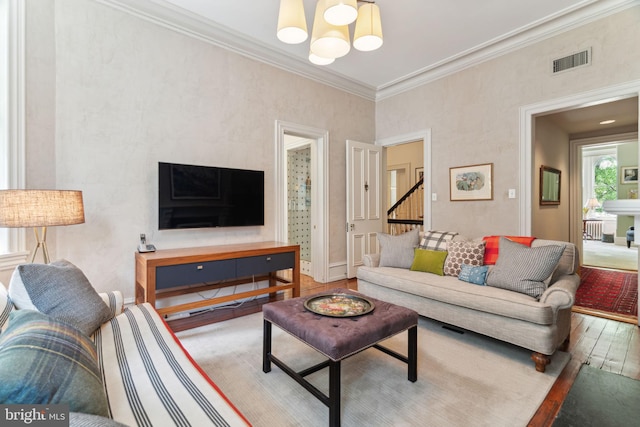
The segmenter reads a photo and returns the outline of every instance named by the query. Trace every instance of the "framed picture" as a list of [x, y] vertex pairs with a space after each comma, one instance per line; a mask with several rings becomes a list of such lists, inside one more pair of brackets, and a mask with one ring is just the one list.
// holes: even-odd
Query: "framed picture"
[[424, 176], [424, 168], [422, 167], [415, 169], [415, 183], [418, 183]]
[[540, 190], [539, 205], [560, 205], [561, 183], [561, 171], [544, 165], [540, 167]]
[[464, 201], [493, 200], [492, 172], [493, 166], [492, 162], [487, 164], [482, 164], [450, 168], [450, 201]]
[[638, 182], [638, 167], [621, 167], [621, 183], [624, 184], [637, 184]]

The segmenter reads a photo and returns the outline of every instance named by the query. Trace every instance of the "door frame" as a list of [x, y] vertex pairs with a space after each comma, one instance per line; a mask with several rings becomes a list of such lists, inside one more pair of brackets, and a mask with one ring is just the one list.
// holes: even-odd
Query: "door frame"
[[287, 207], [288, 205], [286, 184], [287, 180], [287, 152], [284, 139], [285, 134], [301, 137], [311, 140], [311, 179], [312, 183], [311, 192], [311, 237], [312, 275], [315, 282], [326, 283], [329, 276], [328, 223], [329, 219], [328, 178], [328, 158], [329, 136], [328, 130], [321, 129], [279, 120], [275, 120], [275, 139], [276, 165], [275, 188], [274, 194], [276, 195], [275, 214], [276, 221], [275, 240], [284, 242], [288, 241]]
[[[533, 190], [533, 167], [534, 157], [533, 144], [534, 118], [538, 115], [552, 113], [604, 103], [636, 96], [640, 97], [640, 79], [628, 82], [555, 99], [520, 107], [520, 142], [519, 146], [520, 156], [520, 184], [519, 192], [522, 196], [520, 200], [519, 231], [520, 235], [530, 235], [532, 222]], [[570, 213], [581, 210], [581, 202], [577, 206], [575, 197], [570, 199], [569, 213], [570, 242], [580, 242], [582, 238], [582, 231], [581, 214], [579, 222], [577, 216]], [[580, 191], [577, 187], [581, 184], [572, 178], [569, 183], [570, 194], [575, 194]]]
[[[426, 231], [431, 229], [432, 225], [432, 170], [432, 152], [431, 127], [414, 132], [376, 140], [375, 144], [380, 146], [387, 147], [409, 143], [421, 140], [423, 141], [424, 189], [425, 196], [423, 209], [424, 213], [423, 224], [423, 229]], [[386, 200], [386, 191], [387, 185], [385, 172], [382, 177], [383, 181], [381, 191], [383, 191]], [[383, 150], [383, 166], [387, 168], [386, 154], [386, 150]], [[384, 223], [386, 224], [386, 217]]]

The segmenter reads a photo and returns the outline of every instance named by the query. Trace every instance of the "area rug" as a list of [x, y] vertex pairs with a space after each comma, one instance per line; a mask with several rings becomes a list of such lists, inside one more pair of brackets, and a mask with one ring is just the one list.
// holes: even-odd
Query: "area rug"
[[576, 293], [576, 300], [574, 305], [580, 307], [628, 316], [638, 316], [638, 276], [637, 272], [625, 272], [595, 268], [581, 267], [580, 270], [581, 284]]
[[[535, 371], [530, 351], [469, 332], [462, 334], [442, 328], [442, 324], [421, 317], [418, 330], [418, 382], [412, 383], [407, 380], [407, 365], [375, 349], [368, 349], [345, 360], [342, 364], [342, 426], [350, 426], [526, 426], [570, 358], [568, 353], [556, 352], [545, 374]], [[197, 362], [254, 426], [327, 426], [329, 409], [276, 366], [268, 374], [262, 373], [262, 313], [255, 314], [176, 333], [182, 343]], [[322, 356], [298, 340], [273, 326], [273, 354], [298, 371], [325, 360]], [[328, 393], [328, 373], [326, 368], [307, 377], [321, 391]], [[384, 342], [391, 349], [406, 354], [407, 334], [402, 333]]]
[[561, 407], [560, 412], [552, 427], [587, 426], [627, 426], [638, 425], [640, 418], [640, 406], [637, 399], [640, 395], [640, 381], [585, 365], [582, 365], [577, 377]]

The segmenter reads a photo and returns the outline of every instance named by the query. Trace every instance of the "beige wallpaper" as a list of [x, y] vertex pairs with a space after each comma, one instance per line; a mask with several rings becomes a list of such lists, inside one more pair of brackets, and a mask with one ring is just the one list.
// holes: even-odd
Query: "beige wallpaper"
[[[443, 196], [432, 204], [432, 228], [440, 230], [455, 230], [466, 235], [475, 236], [517, 233], [519, 229], [519, 199], [508, 199], [508, 188], [516, 188], [520, 178], [519, 125], [519, 108], [529, 105], [631, 81], [640, 78], [640, 50], [636, 41], [640, 39], [640, 7], [635, 7], [470, 68], [412, 90], [378, 102], [376, 108], [376, 139], [382, 139], [430, 128], [432, 132], [433, 193], [449, 194], [448, 167], [494, 162], [494, 201], [451, 202]], [[592, 46], [593, 60], [592, 65], [553, 76], [549, 70], [552, 59], [573, 53]]]
[[[28, 93], [28, 184], [63, 189], [70, 188], [83, 190], [87, 223], [51, 230], [52, 258], [66, 258], [81, 267], [98, 290], [119, 289], [130, 299], [134, 291], [134, 253], [140, 233], [145, 233], [158, 248], [213, 245], [274, 239], [275, 121], [280, 120], [329, 130], [330, 263], [345, 262], [346, 254], [344, 230], [345, 206], [345, 139], [374, 140], [374, 103], [244, 57], [92, 1], [82, 0], [59, 0], [48, 2], [28, 1], [27, 86], [35, 89]], [[265, 227], [206, 229], [157, 232], [157, 165], [159, 161], [265, 170]]]

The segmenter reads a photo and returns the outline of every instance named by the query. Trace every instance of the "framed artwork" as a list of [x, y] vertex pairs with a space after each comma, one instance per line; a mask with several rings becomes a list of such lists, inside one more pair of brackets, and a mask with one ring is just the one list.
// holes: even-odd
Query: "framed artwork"
[[560, 205], [561, 177], [561, 171], [547, 166], [540, 166], [540, 196], [539, 201], [540, 205]]
[[621, 183], [624, 184], [637, 184], [638, 182], [638, 167], [621, 167]]
[[493, 200], [493, 188], [492, 183], [493, 167], [493, 163], [482, 164], [456, 167], [450, 167], [450, 201], [466, 201]]
[[424, 176], [424, 168], [422, 167], [415, 169], [415, 183], [418, 183]]

